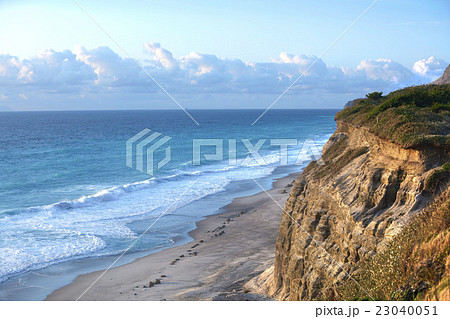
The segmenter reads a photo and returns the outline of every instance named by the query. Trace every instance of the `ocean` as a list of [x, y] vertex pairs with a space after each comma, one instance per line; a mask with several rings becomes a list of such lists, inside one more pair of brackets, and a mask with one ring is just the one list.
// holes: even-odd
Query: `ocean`
[[[301, 149], [301, 142], [312, 139], [320, 149], [335, 129], [334, 116], [337, 110], [271, 110], [254, 125], [253, 121], [261, 114], [261, 110], [189, 110], [200, 125], [196, 125], [186, 114], [179, 110], [145, 111], [4, 112], [0, 114], [0, 299], [42, 299], [55, 289], [70, 282], [79, 274], [106, 268], [113, 258], [129, 247], [138, 237], [142, 236], [121, 262], [128, 262], [137, 257], [189, 241], [188, 232], [194, 229], [196, 222], [217, 211], [236, 197], [251, 195], [261, 190], [252, 179], [257, 180], [268, 189], [273, 180], [301, 169], [310, 158], [309, 153]], [[170, 161], [151, 175], [126, 165], [126, 141], [146, 128], [170, 137]], [[203, 160], [200, 165], [193, 165], [193, 139], [214, 139], [223, 141], [223, 156], [219, 159]], [[252, 160], [248, 165], [236, 165], [230, 162], [230, 156], [239, 163], [251, 154], [241, 139], [248, 139], [254, 146], [260, 139], [265, 139], [259, 150], [264, 163]], [[297, 139], [300, 144], [289, 146], [287, 165], [280, 165], [280, 146], [270, 144], [270, 139]], [[214, 146], [203, 146], [203, 153], [214, 153]], [[155, 152], [155, 157], [163, 158], [165, 146]], [[230, 152], [230, 140], [236, 141], [236, 152]], [[164, 212], [162, 217], [143, 235], [144, 231]], [[294, 165], [297, 158], [305, 159], [302, 165]]]

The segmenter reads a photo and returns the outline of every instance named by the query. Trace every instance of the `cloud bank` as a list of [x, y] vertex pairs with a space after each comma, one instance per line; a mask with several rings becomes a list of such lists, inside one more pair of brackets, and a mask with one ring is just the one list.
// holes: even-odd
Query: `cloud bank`
[[341, 107], [343, 102], [371, 91], [378, 90], [388, 92], [407, 85], [428, 83], [441, 75], [448, 63], [432, 56], [415, 62], [411, 69], [389, 59], [364, 60], [355, 68], [331, 66], [313, 55], [294, 55], [284, 52], [269, 62], [247, 62], [194, 52], [178, 58], [158, 43], [146, 43], [143, 48], [148, 58], [137, 62], [131, 59], [122, 57], [108, 47], [89, 49], [80, 46], [60, 52], [45, 50], [29, 60], [5, 54], [0, 54], [0, 102], [11, 107], [30, 108], [48, 107], [57, 109], [76, 108], [82, 104], [85, 108], [108, 107], [114, 108], [155, 107], [171, 104], [151, 78], [155, 79], [169, 92], [192, 107], [247, 107], [255, 106], [263, 107], [282, 92], [300, 76], [304, 74], [287, 94], [284, 103], [280, 100], [280, 106]]

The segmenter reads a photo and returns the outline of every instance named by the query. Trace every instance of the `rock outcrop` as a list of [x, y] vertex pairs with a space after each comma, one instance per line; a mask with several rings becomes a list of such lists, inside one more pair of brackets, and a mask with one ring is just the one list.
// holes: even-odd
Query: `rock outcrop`
[[440, 78], [430, 84], [439, 84], [437, 85], [444, 84], [450, 84], [450, 64], [445, 70], [443, 74]]
[[357, 99], [351, 100], [347, 102], [344, 106], [344, 108], [346, 108], [354, 106], [361, 100], [363, 99], [359, 98]]
[[336, 286], [349, 279], [349, 275], [358, 273], [358, 262], [363, 259], [367, 259], [379, 252], [396, 235], [426, 206], [438, 191], [427, 182], [430, 176], [450, 160], [449, 145], [439, 146], [425, 145], [415, 148], [405, 148], [394, 142], [379, 137], [363, 126], [357, 126], [345, 121], [338, 121], [336, 130], [323, 149], [322, 156], [323, 162], [311, 162], [300, 177], [294, 184], [284, 208], [276, 248], [275, 265], [245, 285], [247, 290], [264, 293], [278, 300], [331, 300], [338, 299]]

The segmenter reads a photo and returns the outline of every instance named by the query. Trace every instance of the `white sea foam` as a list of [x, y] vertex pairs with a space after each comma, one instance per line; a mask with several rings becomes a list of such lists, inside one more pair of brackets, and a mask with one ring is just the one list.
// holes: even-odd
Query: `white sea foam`
[[[276, 151], [264, 154], [265, 165], [253, 161], [248, 167], [230, 166], [226, 161], [212, 164], [192, 167], [185, 165], [167, 175], [114, 187], [105, 188], [93, 194], [44, 206], [34, 207], [11, 214], [3, 214], [0, 218], [0, 240], [4, 248], [0, 248], [0, 282], [14, 274], [85, 256], [92, 256], [116, 253], [125, 247], [110, 245], [110, 241], [132, 240], [139, 235], [129, 228], [131, 222], [151, 220], [167, 209], [179, 197], [182, 192], [198, 178], [198, 182], [189, 189], [176, 205], [170, 208], [169, 213], [192, 202], [224, 190], [230, 182], [267, 176], [275, 169], [280, 157]], [[290, 162], [295, 161], [299, 152], [293, 152], [289, 158]], [[309, 154], [303, 153], [304, 159], [309, 161]], [[320, 142], [325, 143], [327, 138]]]

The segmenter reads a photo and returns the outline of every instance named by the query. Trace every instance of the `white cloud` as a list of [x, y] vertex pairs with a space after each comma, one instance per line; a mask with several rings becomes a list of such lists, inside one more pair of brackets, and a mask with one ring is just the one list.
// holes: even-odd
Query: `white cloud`
[[448, 65], [444, 60], [438, 59], [432, 56], [427, 59], [422, 59], [414, 63], [413, 67], [413, 71], [421, 76], [429, 78], [430, 80], [434, 80], [440, 77], [443, 73], [445, 69]]
[[32, 80], [31, 78], [32, 74], [29, 70], [29, 66], [18, 58], [13, 56], [0, 54], [0, 85], [5, 86], [12, 84], [24, 84]]
[[320, 76], [326, 75], [327, 71], [327, 67], [325, 63], [320, 59], [313, 55], [293, 55], [286, 52], [281, 52], [279, 58], [272, 58], [272, 62], [276, 63], [279, 68], [280, 66], [279, 72], [284, 72], [287, 76], [291, 78], [296, 75], [305, 73], [305, 76], [322, 75]]
[[28, 59], [21, 59], [7, 55], [0, 55], [0, 87], [16, 86], [23, 87], [23, 89], [29, 89], [38, 87], [45, 90], [73, 90], [73, 86], [90, 85], [96, 76], [92, 69], [87, 65], [81, 61], [77, 60], [75, 54], [68, 50], [61, 52], [56, 52], [52, 50], [44, 50], [35, 57]]
[[2, 90], [10, 96], [22, 94], [28, 98], [27, 102], [49, 100], [49, 93], [70, 97], [71, 101], [79, 99], [99, 101], [98, 97], [115, 96], [117, 100], [122, 99], [126, 101], [130, 96], [145, 101], [156, 101], [164, 95], [155, 83], [144, 73], [143, 68], [171, 93], [181, 95], [191, 104], [198, 102], [201, 95], [210, 102], [212, 96], [231, 94], [236, 98], [258, 100], [263, 96], [275, 97], [286, 89], [301, 74], [305, 73], [288, 93], [295, 103], [295, 96], [308, 97], [309, 101], [314, 101], [314, 96], [320, 101], [325, 101], [329, 95], [330, 103], [336, 103], [336, 95], [346, 100], [354, 97], [361, 96], [369, 91], [380, 90], [386, 93], [399, 87], [407, 85], [427, 83], [441, 74], [447, 65], [444, 61], [431, 57], [416, 62], [411, 70], [400, 64], [389, 59], [364, 60], [355, 68], [328, 66], [323, 60], [311, 55], [294, 55], [284, 52], [269, 62], [264, 63], [246, 62], [236, 59], [221, 58], [214, 55], [194, 52], [182, 57], [176, 58], [158, 43], [146, 43], [143, 48], [150, 58], [140, 62], [140, 67], [131, 59], [122, 57], [108, 47], [98, 47], [90, 50], [78, 45], [75, 49], [59, 52], [45, 50], [29, 60], [7, 55], [0, 55], [0, 96], [4, 96]]
[[364, 73], [368, 79], [377, 80], [381, 79], [381, 80], [389, 82], [404, 82], [409, 80], [412, 76], [412, 72], [404, 66], [400, 64], [389, 59], [378, 59], [376, 60], [364, 60], [357, 66], [357, 70]]
[[166, 69], [173, 69], [178, 67], [178, 62], [173, 58], [172, 53], [165, 49], [161, 47], [159, 43], [149, 42], [151, 43], [145, 43], [144, 46], [147, 52], [153, 55], [153, 60], [162, 67]]
[[95, 84], [98, 86], [112, 87], [135, 86], [140, 86], [148, 84], [147, 78], [140, 67], [131, 59], [121, 57], [108, 47], [98, 47], [92, 50], [88, 50], [81, 46], [77, 46], [74, 50], [77, 60], [90, 67], [96, 75]]

